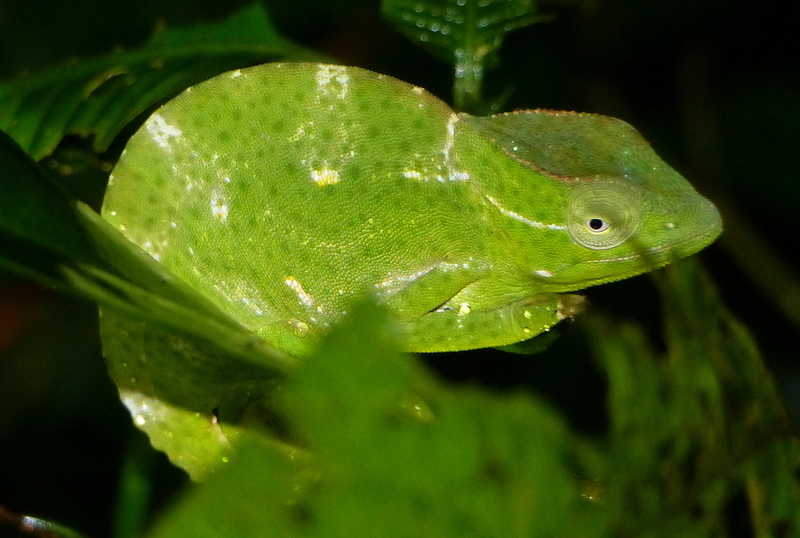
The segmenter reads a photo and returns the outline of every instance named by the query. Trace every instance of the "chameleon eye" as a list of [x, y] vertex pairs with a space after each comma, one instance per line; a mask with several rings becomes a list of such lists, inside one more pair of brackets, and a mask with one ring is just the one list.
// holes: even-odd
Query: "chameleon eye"
[[604, 220], [600, 218], [591, 218], [585, 222], [587, 229], [594, 233], [600, 233], [604, 232], [610, 228], [610, 224]]
[[568, 230], [575, 242], [585, 247], [595, 250], [610, 249], [623, 243], [633, 235], [641, 222], [642, 210], [641, 194], [635, 187], [612, 182], [599, 181], [581, 185], [573, 191], [567, 209], [566, 221]]

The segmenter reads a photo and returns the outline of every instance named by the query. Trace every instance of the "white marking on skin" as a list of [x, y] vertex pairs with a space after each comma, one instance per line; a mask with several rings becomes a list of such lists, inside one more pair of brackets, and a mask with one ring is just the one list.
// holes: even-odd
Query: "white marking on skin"
[[442, 150], [445, 166], [449, 166], [450, 160], [450, 154], [454, 145], [455, 129], [455, 123], [459, 120], [458, 115], [454, 113], [449, 116], [446, 128], [446, 133], [445, 144]]
[[422, 176], [421, 173], [415, 170], [403, 170], [403, 175], [406, 179], [410, 179], [421, 180]]
[[117, 212], [115, 211], [111, 211], [110, 214], [112, 216], [116, 216], [117, 214]]
[[233, 71], [230, 76], [231, 79], [237, 78], [243, 75], [240, 69], [236, 69], [238, 70]]
[[321, 186], [334, 185], [340, 182], [339, 172], [336, 170], [332, 170], [326, 167], [319, 169], [311, 170], [311, 178], [317, 185]]
[[292, 276], [288, 276], [285, 280], [286, 285], [295, 292], [301, 304], [308, 308], [316, 308], [318, 312], [322, 313], [323, 311], [321, 307], [315, 305], [315, 302], [311, 296], [304, 290], [302, 286], [296, 278]]
[[[442, 152], [444, 159], [443, 164], [448, 173], [448, 181], [465, 181], [469, 179], [469, 175], [467, 171], [459, 171], [453, 170], [452, 157], [452, 152], [455, 141], [455, 125], [459, 120], [459, 116], [453, 112], [447, 121], [445, 143]], [[437, 179], [442, 183], [445, 179], [437, 175]]]
[[519, 214], [505, 208], [491, 196], [484, 196], [491, 204], [497, 208], [500, 213], [533, 227], [541, 229], [547, 229], [561, 231], [566, 230], [563, 226], [552, 224], [547, 224], [529, 219]]
[[230, 304], [243, 304], [247, 311], [261, 317], [264, 311], [269, 311], [263, 298], [258, 289], [252, 286], [247, 282], [242, 280], [234, 281], [228, 281], [222, 280], [213, 286]]
[[439, 268], [446, 272], [452, 270], [457, 270], [461, 268], [461, 264], [455, 263], [441, 262], [443, 263], [437, 264]]
[[423, 88], [418, 86], [415, 86], [410, 90], [413, 91], [411, 92], [419, 95], [424, 93], [424, 89]]
[[224, 194], [218, 191], [213, 191], [210, 200], [210, 204], [212, 216], [220, 222], [224, 222], [227, 220], [229, 213], [229, 208], [227, 200]]
[[539, 269], [534, 271], [534, 274], [541, 277], [546, 278], [552, 277], [554, 275], [551, 272], [543, 269]]
[[380, 297], [389, 297], [405, 288], [410, 284], [429, 273], [434, 269], [438, 269], [444, 272], [448, 272], [462, 269], [463, 265], [455, 263], [441, 262], [411, 273], [389, 276], [380, 282], [375, 284], [376, 291], [376, 295]]
[[376, 295], [380, 297], [389, 297], [405, 288], [408, 284], [412, 283], [432, 271], [437, 266], [432, 266], [410, 274], [404, 274], [396, 276], [388, 277], [382, 281], [373, 286], [380, 291], [376, 291]]
[[[143, 242], [137, 241], [137, 244], [155, 260], [160, 261], [161, 256], [169, 245], [169, 241], [164, 238], [168, 232], [164, 231], [159, 233], [157, 237], [147, 239]], [[124, 229], [123, 225], [120, 229]]]
[[347, 68], [343, 66], [338, 66], [319, 64], [315, 77], [318, 91], [321, 95], [343, 99], [347, 96], [349, 79], [347, 72]]
[[161, 115], [154, 114], [146, 121], [146, 128], [152, 139], [159, 147], [167, 149], [171, 151], [170, 143], [169, 142], [170, 138], [176, 138], [182, 136], [182, 131], [178, 128], [167, 123]]
[[[295, 141], [299, 141], [305, 134], [304, 126], [300, 125], [296, 130], [295, 132], [291, 137], [290, 135], [290, 140]], [[309, 122], [309, 126], [313, 125], [313, 122]]]

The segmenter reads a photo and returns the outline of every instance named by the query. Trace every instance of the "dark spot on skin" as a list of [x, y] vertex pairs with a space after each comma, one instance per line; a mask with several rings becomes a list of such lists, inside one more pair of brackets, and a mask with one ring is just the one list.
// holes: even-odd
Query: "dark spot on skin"
[[238, 124], [241, 123], [242, 119], [243, 119], [243, 115], [242, 111], [238, 108], [233, 108], [235, 109], [230, 110], [228, 114], [228, 120], [232, 120], [234, 122]]
[[267, 125], [266, 135], [277, 133], [281, 133], [287, 130], [286, 124], [287, 126], [286, 120], [282, 118], [275, 120]]
[[305, 91], [296, 91], [294, 92], [293, 92], [291, 101], [295, 103], [301, 103], [305, 101], [307, 96], [307, 92]]
[[326, 141], [337, 140], [338, 136], [337, 130], [338, 126], [333, 127], [327, 124], [323, 124], [319, 130], [319, 136], [321, 140]]
[[383, 130], [380, 125], [374, 124], [370, 124], [366, 130], [366, 135], [368, 140], [374, 140], [380, 138], [382, 134]]

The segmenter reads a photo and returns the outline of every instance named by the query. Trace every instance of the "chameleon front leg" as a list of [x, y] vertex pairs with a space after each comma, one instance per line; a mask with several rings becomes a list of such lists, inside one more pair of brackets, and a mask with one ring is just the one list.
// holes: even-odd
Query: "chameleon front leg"
[[508, 345], [528, 339], [548, 330], [557, 323], [582, 311], [586, 305], [585, 297], [579, 295], [547, 293], [516, 301], [490, 310], [476, 310], [465, 304], [429, 312], [416, 320], [404, 323], [402, 328], [404, 332], [403, 346], [406, 351], [415, 352], [427, 352], [450, 351]]
[[407, 352], [427, 352], [450, 351], [508, 345], [531, 338], [547, 330], [560, 321], [585, 309], [586, 302], [583, 296], [571, 294], [544, 293], [499, 305], [488, 305], [473, 306], [470, 301], [462, 299], [470, 295], [464, 291], [485, 276], [485, 271], [446, 263], [441, 263], [418, 273], [386, 299], [386, 303], [396, 315], [401, 329], [401, 346]]

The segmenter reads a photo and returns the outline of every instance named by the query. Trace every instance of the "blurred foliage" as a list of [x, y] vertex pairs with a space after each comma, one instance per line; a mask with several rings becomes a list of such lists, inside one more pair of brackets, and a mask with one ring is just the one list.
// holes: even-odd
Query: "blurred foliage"
[[[768, 39], [791, 21], [763, 3], [591, 1], [561, 2], [466, 0], [386, 1], [382, 10], [402, 33], [453, 64], [455, 76], [390, 29], [372, 2], [265, 2], [266, 10], [241, 3], [171, 1], [121, 5], [82, 0], [69, 5], [42, 1], [0, 4], [1, 127], [45, 166], [38, 166], [7, 138], [0, 139], [0, 256], [2, 267], [62, 291], [97, 301], [129, 331], [145, 335], [130, 355], [162, 361], [109, 365], [137, 425], [147, 427], [152, 442], [197, 477], [212, 473], [202, 485], [189, 487], [170, 511], [162, 508], [186, 480], [134, 431], [100, 359], [94, 308], [0, 273], [0, 495], [0, 535], [22, 521], [13, 513], [32, 513], [94, 535], [137, 536], [149, 521], [156, 536], [337, 535], [716, 535], [791, 536], [800, 533], [796, 427], [783, 407], [800, 408], [799, 337], [800, 290], [792, 257], [792, 219], [800, 199], [791, 171], [797, 156], [800, 77], [793, 56]], [[532, 107], [582, 109], [619, 116], [637, 126], [663, 156], [722, 207], [726, 222], [725, 250], [713, 247], [702, 255], [736, 317], [723, 304], [705, 272], [692, 259], [656, 274], [657, 293], [646, 277], [590, 291], [594, 309], [561, 330], [568, 334], [537, 356], [506, 355], [490, 350], [424, 357], [440, 381], [413, 358], [396, 354], [378, 313], [362, 311], [362, 322], [333, 334], [321, 352], [299, 367], [242, 334], [213, 308], [125, 244], [74, 196], [96, 208], [110, 167], [130, 131], [158, 101], [218, 71], [274, 59], [302, 60], [324, 56], [394, 75], [446, 97], [452, 81], [457, 105], [470, 110], [489, 110], [484, 94], [502, 96], [506, 109]], [[783, 390], [780, 396], [751, 335], [752, 330]], [[545, 16], [552, 21], [505, 35]], [[451, 16], [454, 31], [441, 32]]]
[[37, 160], [49, 155], [66, 134], [93, 135], [93, 146], [96, 151], [104, 151], [124, 127], [140, 114], [191, 85], [233, 68], [290, 57], [298, 61], [319, 61], [323, 56], [305, 50], [281, 38], [272, 26], [263, 9], [254, 6], [236, 13], [222, 24], [200, 26], [190, 29], [166, 29], [157, 33], [149, 43], [133, 51], [119, 52], [91, 61], [86, 61], [43, 72], [36, 76], [21, 77], [0, 86], [0, 128], [13, 137], [24, 150]]
[[497, 54], [506, 33], [543, 20], [538, 4], [532, 0], [490, 1], [426, 0], [383, 0], [382, 5], [383, 15], [408, 37], [447, 62], [454, 64], [453, 104], [455, 110], [474, 114], [489, 113], [492, 107], [486, 105], [481, 96], [481, 90], [485, 71], [497, 63]]

